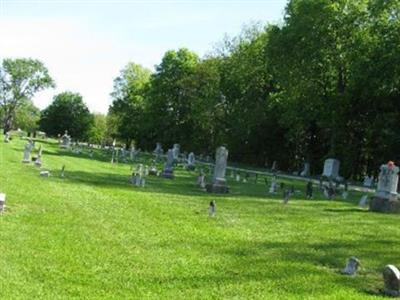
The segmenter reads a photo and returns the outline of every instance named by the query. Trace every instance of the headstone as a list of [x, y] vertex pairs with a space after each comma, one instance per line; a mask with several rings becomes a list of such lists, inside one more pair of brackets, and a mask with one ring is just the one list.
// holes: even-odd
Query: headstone
[[304, 167], [300, 174], [300, 176], [305, 177], [311, 176], [310, 175], [310, 163], [304, 163]]
[[214, 200], [210, 202], [208, 210], [209, 214], [210, 217], [214, 217], [216, 212], [216, 204]]
[[273, 161], [273, 163], [271, 167], [271, 169], [274, 173], [277, 169], [277, 161]]
[[135, 149], [136, 151], [135, 146], [132, 142], [132, 144], [130, 150], [130, 159], [133, 160], [134, 160], [135, 156]]
[[236, 174], [236, 181], [239, 182], [240, 182], [240, 174]]
[[350, 257], [347, 262], [347, 264], [345, 268], [341, 270], [341, 273], [347, 275], [355, 275], [360, 265], [360, 264], [359, 260], [355, 257]]
[[206, 186], [205, 179], [205, 175], [201, 173], [198, 177], [197, 179], [197, 183], [200, 187], [204, 189]]
[[291, 193], [289, 189], [288, 188], [284, 190], [283, 199], [284, 197], [283, 202], [285, 204], [286, 204], [290, 201], [289, 200]]
[[187, 164], [187, 170], [191, 171], [195, 170], [195, 165], [196, 161], [195, 160], [195, 156], [193, 152], [192, 152], [188, 155]]
[[384, 293], [389, 296], [394, 297], [399, 297], [400, 295], [400, 273], [398, 269], [393, 265], [388, 265], [384, 268], [383, 272], [384, 286]]
[[161, 143], [156, 143], [156, 147], [154, 151], [152, 152], [155, 154], [156, 158], [156, 160], [159, 160], [160, 158], [163, 154], [164, 153], [162, 147]]
[[158, 171], [156, 166], [155, 161], [153, 161], [150, 167], [149, 171], [149, 175], [152, 176], [156, 176], [158, 175]]
[[178, 144], [174, 144], [173, 147], [172, 152], [173, 150], [173, 157], [175, 162], [178, 162], [179, 161], [180, 151], [180, 145]]
[[6, 194], [2, 193], [0, 193], [0, 213], [4, 211], [6, 206], [5, 204], [6, 198]]
[[383, 212], [390, 213], [400, 213], [400, 202], [397, 198], [397, 194], [398, 178], [399, 169], [391, 160], [387, 164], [381, 165], [378, 184], [375, 196], [370, 200], [369, 207], [371, 211]]
[[339, 173], [340, 161], [336, 159], [326, 159], [324, 165], [323, 174], [321, 175], [329, 178], [336, 179], [339, 175]]
[[164, 169], [161, 173], [160, 176], [164, 177], [165, 178], [172, 179], [174, 178], [173, 169], [174, 159], [173, 150], [171, 149], [169, 149], [167, 153], [167, 161], [164, 167]]
[[71, 142], [71, 138], [68, 134], [68, 133], [67, 129], [62, 137], [61, 136], [60, 143], [60, 147], [65, 149], [69, 149], [70, 147]]
[[211, 183], [206, 185], [206, 188], [207, 192], [214, 193], [227, 193], [229, 192], [229, 188], [226, 183], [225, 175], [226, 171], [228, 155], [228, 150], [224, 147], [222, 146], [217, 149], [216, 154], [215, 162], [214, 173], [213, 179]]
[[269, 191], [269, 193], [274, 194], [277, 192], [277, 180], [275, 176], [272, 178], [271, 185]]
[[10, 139], [10, 137], [9, 132], [6, 132], [4, 138], [4, 143], [9, 143]]
[[372, 175], [371, 177], [367, 175], [364, 177], [363, 186], [367, 188], [368, 188], [372, 187], [374, 178]]
[[40, 174], [41, 177], [50, 177], [50, 172], [48, 171], [41, 171]]
[[32, 142], [31, 138], [25, 146], [24, 150], [23, 163], [30, 163], [31, 159], [30, 158], [32, 150], [34, 146], [33, 141]]

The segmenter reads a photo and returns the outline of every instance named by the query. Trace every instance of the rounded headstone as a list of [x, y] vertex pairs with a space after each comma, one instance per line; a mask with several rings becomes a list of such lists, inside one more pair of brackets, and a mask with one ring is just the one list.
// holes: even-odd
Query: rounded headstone
[[388, 265], [384, 268], [383, 272], [384, 286], [384, 293], [387, 295], [394, 297], [399, 297], [400, 295], [400, 273], [398, 269], [393, 265]]

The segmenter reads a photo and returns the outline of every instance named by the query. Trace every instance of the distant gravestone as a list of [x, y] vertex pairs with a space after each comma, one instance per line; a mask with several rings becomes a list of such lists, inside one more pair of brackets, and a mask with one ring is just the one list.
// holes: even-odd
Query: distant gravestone
[[167, 161], [164, 167], [164, 169], [161, 173], [160, 176], [164, 177], [165, 178], [172, 179], [174, 178], [173, 169], [174, 159], [173, 150], [171, 149], [169, 149], [167, 153]]
[[310, 175], [310, 163], [305, 163], [304, 166], [303, 170], [301, 171], [300, 176], [305, 177], [311, 176]]
[[341, 273], [347, 275], [355, 275], [360, 265], [360, 261], [355, 257], [350, 257], [347, 262], [346, 267], [343, 269], [342, 269]]
[[400, 273], [398, 269], [393, 265], [388, 265], [384, 268], [383, 272], [384, 286], [384, 293], [389, 296], [394, 297], [399, 297], [400, 295]]
[[272, 178], [271, 185], [269, 191], [269, 193], [273, 194], [277, 192], [277, 180], [275, 176]]
[[334, 178], [332, 179], [339, 177], [339, 173], [340, 161], [336, 159], [326, 159], [324, 163], [324, 167], [322, 176], [323, 176], [330, 178]]
[[60, 142], [60, 147], [65, 149], [69, 149], [70, 147], [71, 142], [71, 138], [68, 134], [68, 131], [65, 131], [64, 135], [61, 137]]
[[10, 137], [9, 132], [6, 132], [4, 137], [4, 141], [5, 143], [9, 143], [10, 139]]
[[180, 145], [178, 144], [174, 144], [173, 147], [172, 152], [173, 150], [173, 157], [175, 162], [178, 162], [179, 161], [180, 151]]
[[30, 159], [31, 153], [33, 149], [34, 145], [32, 140], [30, 139], [26, 145], [25, 146], [24, 150], [23, 163], [30, 163]]
[[42, 171], [38, 174], [42, 177], [50, 177], [50, 172], [48, 171]]
[[195, 166], [196, 162], [194, 153], [192, 152], [188, 155], [187, 164], [187, 170], [191, 171], [195, 170]]
[[215, 162], [213, 179], [211, 183], [206, 185], [206, 188], [207, 192], [214, 193], [228, 193], [229, 189], [226, 183], [226, 179], [225, 179], [227, 163], [228, 155], [228, 150], [224, 147], [222, 146], [217, 149], [216, 154]]
[[164, 153], [162, 148], [161, 143], [156, 143], [156, 147], [154, 151], [152, 152], [155, 154], [156, 158], [156, 160], [160, 159], [160, 158], [163, 154]]
[[387, 164], [381, 165], [380, 170], [379, 179], [377, 188], [376, 193], [371, 199], [369, 207], [371, 211], [383, 212], [390, 213], [400, 213], [400, 202], [397, 198], [397, 193], [398, 177], [399, 169], [391, 160]]
[[63, 165], [61, 169], [60, 175], [63, 179], [65, 176], [65, 165]]

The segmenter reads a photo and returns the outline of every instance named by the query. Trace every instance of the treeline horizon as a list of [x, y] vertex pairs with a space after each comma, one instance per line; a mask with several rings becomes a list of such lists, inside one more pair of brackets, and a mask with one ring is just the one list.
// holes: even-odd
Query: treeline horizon
[[[165, 150], [178, 142], [184, 151], [213, 156], [216, 148], [222, 144], [228, 148], [230, 161], [270, 167], [275, 160], [280, 170], [290, 172], [302, 170], [304, 162], [310, 163], [312, 174], [320, 174], [325, 158], [335, 158], [341, 161], [340, 174], [346, 178], [359, 179], [366, 174], [376, 174], [380, 165], [390, 160], [400, 163], [400, 137], [397, 133], [400, 120], [399, 100], [400, 96], [400, 2], [373, 0], [291, 0], [287, 5], [282, 23], [246, 27], [240, 35], [233, 38], [225, 38], [217, 49], [203, 58], [185, 48], [167, 51], [153, 73], [135, 62], [128, 63], [114, 81], [114, 89], [111, 95], [113, 101], [106, 116], [96, 115], [85, 118], [86, 129], [75, 130], [81, 138], [94, 142], [104, 141], [116, 138], [127, 145], [134, 141], [137, 148], [152, 150], [159, 141]], [[53, 135], [51, 124], [60, 117], [50, 106], [41, 113], [40, 128]], [[81, 96], [63, 94], [58, 104], [71, 96], [81, 112], [86, 110], [76, 100]], [[67, 125], [58, 124], [57, 130]]]

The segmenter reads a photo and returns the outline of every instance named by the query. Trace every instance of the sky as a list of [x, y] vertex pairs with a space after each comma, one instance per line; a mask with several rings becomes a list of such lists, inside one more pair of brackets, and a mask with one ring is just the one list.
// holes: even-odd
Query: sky
[[49, 105], [56, 94], [65, 91], [70, 91], [80, 93], [91, 112], [106, 113], [111, 102], [110, 94], [113, 87], [113, 80], [128, 62], [135, 62], [153, 70], [155, 65], [159, 64], [165, 51], [185, 47], [203, 56], [211, 51], [225, 35], [232, 36], [238, 35], [243, 27], [255, 22], [270, 23], [279, 23], [282, 19], [287, 0], [151, 0], [79, 0], [0, 0], [0, 59], [9, 58], [29, 57], [41, 60], [45, 64], [56, 83], [56, 88], [44, 91], [35, 96], [33, 100], [36, 106], [42, 109]]

